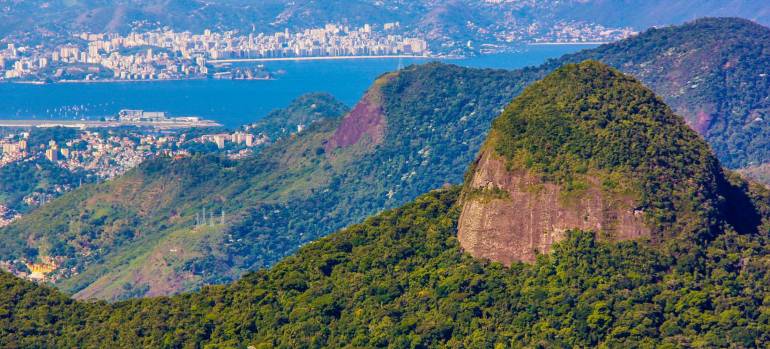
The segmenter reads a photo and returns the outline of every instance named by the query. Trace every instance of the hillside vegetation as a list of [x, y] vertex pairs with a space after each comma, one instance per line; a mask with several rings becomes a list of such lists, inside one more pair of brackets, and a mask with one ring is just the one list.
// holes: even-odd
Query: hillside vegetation
[[[726, 180], [725, 187], [716, 188], [728, 207], [741, 206], [740, 214], [754, 214], [758, 219], [739, 228], [731, 223], [738, 212], [720, 209], [707, 224], [714, 227], [713, 234], [683, 239], [613, 242], [599, 240], [595, 232], [570, 230], [549, 254], [540, 255], [533, 265], [515, 264], [509, 267], [474, 259], [461, 251], [456, 237], [461, 187], [452, 187], [433, 191], [398, 209], [387, 211], [309, 244], [269, 269], [257, 271], [228, 286], [210, 286], [189, 294], [112, 303], [72, 301], [55, 290], [0, 274], [0, 345], [9, 346], [97, 347], [222, 347], [291, 348], [388, 347], [447, 348], [565, 347], [762, 347], [770, 342], [770, 308], [767, 303], [770, 220], [770, 191], [732, 176], [724, 177], [718, 165], [710, 175]], [[678, 188], [676, 171], [703, 165], [677, 158], [677, 148], [684, 147], [692, 154], [700, 154], [705, 145], [645, 89], [636, 82], [594, 62], [564, 68], [531, 88], [510, 107], [527, 106], [528, 110], [549, 110], [559, 104], [538, 104], [557, 87], [583, 83], [597, 84], [600, 95], [648, 102], [653, 109], [621, 110], [608, 106], [606, 115], [585, 116], [616, 121], [620, 124], [605, 129], [607, 139], [619, 139], [642, 124], [659, 125], [661, 132], [682, 132], [675, 142], [648, 142], [643, 138], [615, 149], [589, 148], [623, 157], [617, 167], [635, 161], [637, 144], [660, 155], [659, 167], [672, 169], [675, 176], [660, 178], [656, 183], [662, 187]], [[575, 97], [564, 109], [592, 105], [588, 110], [602, 110], [603, 101], [594, 101], [595, 93]], [[519, 123], [508, 114], [495, 121], [495, 129], [511, 136]], [[709, 217], [711, 208], [673, 206], [669, 210], [673, 216], [690, 209]], [[555, 150], [547, 159], [558, 159], [580, 151], [572, 146]], [[666, 237], [684, 233], [680, 226], [662, 226]], [[583, 121], [574, 119], [561, 124], [579, 130]], [[536, 137], [540, 132], [533, 128], [520, 132], [523, 137]], [[610, 158], [597, 154], [598, 165]], [[534, 120], [557, 122], [548, 117]]]
[[677, 114], [683, 116], [689, 125], [704, 136], [711, 145], [722, 163], [730, 169], [770, 162], [770, 38], [770, 29], [747, 20], [732, 18], [708, 18], [694, 21], [686, 25], [649, 30], [633, 38], [566, 56], [547, 65], [554, 68], [568, 62], [576, 63], [587, 59], [599, 60], [637, 78], [663, 98]]
[[[64, 257], [56, 285], [80, 298], [121, 299], [125, 297], [167, 295], [213, 283], [227, 283], [240, 277], [244, 272], [270, 266], [309, 242], [386, 209], [396, 207], [443, 185], [461, 183], [467, 165], [476, 157], [494, 119], [518, 93], [562, 64], [593, 57], [639, 77], [666, 101], [675, 101], [674, 105], [731, 105], [714, 112], [711, 122], [738, 122], [751, 113], [764, 113], [761, 78], [739, 63], [739, 75], [728, 66], [707, 61], [708, 74], [731, 77], [728, 85], [712, 79], [714, 89], [686, 89], [684, 95], [657, 81], [669, 80], [669, 70], [655, 68], [671, 66], [672, 56], [688, 58], [675, 61], [677, 69], [692, 75], [693, 59], [706, 54], [696, 43], [715, 43], [729, 31], [731, 39], [707, 55], [752, 63], [755, 71], [763, 70], [770, 54], [747, 49], [766, 45], [767, 28], [739, 19], [707, 19], [676, 27], [652, 30], [619, 43], [604, 46], [537, 67], [511, 71], [466, 68], [436, 63], [414, 66], [380, 77], [353, 110], [343, 118], [329, 114], [298, 135], [285, 137], [252, 159], [232, 161], [200, 156], [182, 160], [156, 159], [120, 179], [71, 193], [0, 232], [0, 255], [7, 259], [50, 255]], [[704, 185], [704, 197], [695, 200], [709, 205], [694, 222], [711, 219], [714, 188], [728, 185], [696, 170], [717, 166], [710, 156], [675, 158], [678, 163], [699, 163], [698, 167], [676, 168], [675, 179], [687, 178]], [[761, 159], [765, 148], [748, 145], [762, 143], [764, 128], [748, 128], [724, 129], [746, 140], [737, 151], [720, 150], [719, 139], [708, 136], [719, 158], [728, 162], [735, 153], [734, 167], [743, 166], [751, 158]], [[667, 210], [684, 196], [700, 194], [700, 190], [681, 192], [666, 186], [644, 188], [646, 209], [665, 225], [678, 220]], [[581, 156], [595, 155], [604, 162], [630, 167], [635, 165], [607, 149], [597, 152], [584, 134], [573, 143]], [[585, 161], [542, 160], [552, 153], [534, 154], [556, 180], [562, 165], [579, 172]], [[321, 97], [318, 110], [339, 111], [335, 102]], [[739, 91], [741, 85], [756, 86], [756, 95], [746, 99]], [[613, 140], [613, 146], [624, 147], [638, 135]], [[201, 216], [205, 208], [208, 225], [196, 226], [196, 215]], [[696, 147], [701, 155], [706, 146], [696, 142], [685, 146]], [[566, 110], [578, 112], [583, 106], [569, 106]], [[683, 113], [691, 126], [691, 114]], [[674, 79], [684, 85], [689, 79]], [[666, 192], [676, 197], [663, 198]], [[653, 154], [656, 159], [667, 154]], [[753, 224], [757, 217], [746, 219]], [[696, 137], [691, 131], [686, 138]]]
[[74, 302], [52, 288], [38, 286], [1, 272], [0, 343], [6, 346], [113, 347], [201, 347], [210, 344], [232, 347], [390, 347], [510, 347], [533, 346], [559, 347], [622, 346], [717, 347], [737, 344], [746, 347], [760, 347], [770, 342], [767, 297], [768, 231], [760, 235], [742, 235], [729, 231], [719, 234], [696, 255], [680, 258], [641, 242], [606, 243], [598, 241], [591, 232], [572, 232], [533, 265], [516, 265], [510, 269], [473, 259], [462, 253], [454, 236], [458, 211], [455, 206], [458, 188], [430, 193], [400, 209], [392, 210], [315, 242], [268, 270], [250, 274], [231, 286], [208, 287], [191, 294], [106, 304]]
[[718, 194], [722, 170], [707, 144], [648, 89], [635, 80], [592, 60], [576, 65], [566, 65], [528, 88], [492, 123], [493, 136], [487, 145], [507, 161], [508, 168], [529, 170], [546, 181], [562, 185], [568, 193], [586, 190], [590, 179], [598, 179], [604, 192], [627, 193], [636, 196], [634, 209], [644, 212], [656, 233], [668, 232], [710, 234], [720, 205]]

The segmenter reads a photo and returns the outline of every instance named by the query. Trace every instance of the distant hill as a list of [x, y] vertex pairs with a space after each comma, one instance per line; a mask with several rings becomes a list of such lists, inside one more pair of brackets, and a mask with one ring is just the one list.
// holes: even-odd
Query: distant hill
[[329, 23], [360, 25], [367, 23], [381, 25], [388, 22], [400, 22], [404, 32], [425, 37], [431, 42], [434, 51], [465, 52], [469, 40], [475, 51], [483, 44], [505, 45], [545, 33], [558, 24], [617, 27], [633, 27], [640, 30], [653, 26], [677, 24], [703, 16], [735, 16], [749, 18], [764, 24], [770, 24], [770, 9], [760, 1], [742, 0], [722, 1], [714, 0], [702, 1], [693, 7], [691, 1], [639, 1], [572, 0], [568, 1], [491, 1], [469, 0], [436, 1], [370, 0], [313, 0], [305, 1], [271, 0], [254, 1], [234, 0], [209, 1], [195, 0], [122, 0], [116, 1], [88, 0], [22, 1], [0, 0], [0, 36], [9, 35], [14, 38], [62, 38], [72, 32], [124, 32], [134, 29], [152, 29], [166, 26], [174, 29], [201, 32], [205, 29], [268, 32], [316, 27]]
[[[598, 63], [591, 62], [564, 67], [526, 90], [497, 119], [481, 159], [492, 151], [514, 166], [524, 165], [545, 183], [576, 186], [583, 174], [605, 173], [603, 188], [615, 192], [619, 188], [608, 185], [614, 174], [640, 176], [620, 178], [617, 184], [640, 190], [639, 202], [650, 206], [642, 214], [655, 230], [641, 240], [614, 242], [603, 228], [580, 231], [568, 223], [561, 238], [529, 264], [513, 263], [509, 268], [464, 254], [456, 237], [458, 220], [465, 220], [469, 191], [483, 164], [474, 165], [463, 192], [457, 187], [433, 191], [400, 208], [384, 212], [310, 244], [268, 270], [251, 273], [232, 285], [207, 287], [188, 294], [113, 303], [72, 301], [58, 291], [0, 273], [0, 345], [10, 347], [247, 347], [264, 348], [415, 347], [426, 348], [461, 347], [765, 347], [770, 341], [766, 312], [770, 223], [770, 192], [724, 172], [704, 141], [638, 82]], [[515, 207], [525, 213], [531, 207]], [[487, 200], [509, 200], [493, 196]]]
[[[163, 295], [196, 288], [205, 284], [230, 282], [246, 271], [270, 266], [309, 242], [387, 208], [397, 207], [430, 190], [462, 182], [466, 166], [474, 160], [494, 119], [519, 92], [561, 65], [590, 57], [616, 65], [621, 71], [636, 72], [666, 101], [673, 100], [676, 105], [733, 105], [731, 109], [715, 109], [711, 124], [734, 123], [753, 113], [762, 113], [761, 90], [755, 90], [757, 95], [747, 99], [738, 86], [763, 86], [759, 75], [737, 74], [730, 84], [714, 83], [720, 94], [704, 87], [681, 95], [666, 84], [657, 84], [669, 71], [650, 68], [670, 61], [671, 52], [691, 52], [693, 41], [708, 43], [711, 37], [722, 37], [723, 29], [760, 39], [755, 46], [762, 47], [765, 28], [739, 19], [710, 19], [668, 29], [652, 30], [617, 44], [607, 45], [537, 67], [513, 71], [465, 68], [435, 63], [411, 67], [380, 77], [356, 106], [343, 119], [329, 115], [300, 133], [270, 146], [253, 159], [235, 162], [211, 157], [152, 161], [119, 179], [71, 193], [1, 231], [0, 255], [7, 259], [38, 256], [62, 256], [57, 285], [81, 298], [120, 299], [126, 297]], [[747, 146], [762, 141], [762, 133], [738, 128], [728, 128], [721, 134], [729, 138], [731, 132], [746, 140], [735, 150], [737, 167], [750, 155], [759, 159], [764, 148]], [[719, 159], [732, 160], [730, 151], [719, 151], [719, 138], [710, 138]], [[747, 39], [726, 41], [725, 50], [744, 47]], [[716, 64], [702, 66], [715, 74], [724, 74]], [[767, 52], [747, 61], [765, 62]], [[629, 57], [622, 57], [620, 46], [629, 51]], [[205, 214], [207, 225], [196, 225]]]
[[550, 63], [550, 67], [557, 67], [566, 62], [577, 62], [587, 59], [600, 60], [636, 77], [655, 91], [673, 108], [676, 113], [683, 116], [689, 125], [702, 134], [711, 145], [724, 165], [730, 168], [736, 168], [770, 162], [770, 59], [770, 29], [746, 20], [730, 18], [710, 18], [698, 20], [683, 26], [649, 30], [634, 38], [569, 55]]

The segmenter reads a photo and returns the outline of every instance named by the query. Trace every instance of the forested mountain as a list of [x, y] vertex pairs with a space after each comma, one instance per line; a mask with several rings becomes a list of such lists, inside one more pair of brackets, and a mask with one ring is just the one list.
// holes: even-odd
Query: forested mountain
[[[528, 89], [495, 121], [489, 149], [514, 165], [524, 165], [545, 183], [565, 185], [592, 171], [616, 173], [641, 175], [625, 181], [640, 192], [639, 203], [651, 205], [643, 214], [654, 229], [648, 236], [619, 242], [607, 238], [606, 230], [565, 231], [562, 239], [530, 264], [514, 263], [509, 267], [464, 255], [456, 237], [462, 202], [468, 198], [472, 175], [462, 194], [459, 186], [433, 191], [398, 209], [388, 211], [312, 243], [271, 268], [251, 273], [232, 285], [206, 287], [195, 293], [114, 303], [72, 301], [58, 291], [0, 273], [0, 345], [12, 347], [200, 347], [209, 346], [266, 348], [323, 347], [655, 347], [763, 347], [770, 342], [768, 319], [768, 239], [770, 232], [770, 192], [723, 171], [705, 143], [643, 85], [597, 62], [566, 66]], [[516, 140], [519, 136], [549, 147], [536, 149]], [[591, 144], [582, 137], [600, 132], [601, 141]], [[668, 196], [656, 196], [655, 187], [678, 192]], [[638, 142], [639, 147], [613, 147], [619, 142]], [[562, 97], [563, 88], [576, 88], [575, 93]], [[541, 126], [557, 131], [544, 136]]]
[[[159, 159], [147, 163], [119, 179], [73, 192], [4, 229], [2, 255], [11, 259], [39, 255], [63, 257], [58, 285], [80, 297], [116, 298], [128, 296], [166, 294], [208, 283], [229, 282], [246, 270], [268, 266], [296, 250], [300, 246], [334, 230], [359, 221], [382, 208], [396, 206], [445, 183], [460, 183], [465, 165], [470, 162], [482, 141], [491, 119], [524, 85], [522, 72], [466, 69], [454, 66], [432, 64], [382, 76], [346, 118], [318, 122], [297, 136], [286, 138], [262, 151], [256, 158], [238, 162], [203, 156], [184, 159]], [[196, 224], [203, 215], [207, 224]]]
[[471, 51], [480, 49], [483, 44], [508, 46], [513, 42], [524, 42], [539, 37], [547, 37], [557, 27], [569, 26], [576, 31], [587, 28], [603, 31], [599, 26], [618, 28], [632, 27], [640, 30], [656, 25], [670, 25], [705, 16], [739, 16], [770, 24], [770, 10], [761, 1], [747, 0], [702, 0], [694, 7], [691, 1], [636, 0], [630, 1], [582, 0], [556, 1], [508, 0], [504, 1], [462, 0], [441, 1], [429, 0], [410, 1], [402, 0], [263, 0], [259, 1], [237, 0], [204, 1], [200, 0], [120, 0], [116, 1], [94, 0], [0, 0], [0, 37], [10, 36], [15, 39], [47, 40], [64, 38], [71, 34], [85, 31], [96, 32], [126, 32], [133, 29], [142, 30], [164, 27], [201, 32], [205, 29], [222, 30], [239, 30], [243, 32], [271, 32], [319, 27], [329, 23], [360, 25], [367, 23], [378, 25], [389, 22], [401, 22], [403, 32], [429, 39], [435, 52], [463, 52], [471, 40]]
[[554, 69], [566, 62], [577, 62], [587, 59], [597, 59], [636, 77], [665, 99], [678, 115], [682, 115], [690, 126], [702, 134], [711, 145], [724, 165], [730, 168], [736, 168], [770, 162], [770, 29], [745, 20], [724, 18], [696, 20], [689, 25], [649, 30], [635, 38], [568, 55], [550, 64]]
[[[756, 234], [760, 219], [742, 221], [733, 217], [732, 211], [753, 211], [748, 199], [736, 196], [707, 143], [677, 116], [651, 91], [635, 80], [593, 60], [566, 65], [526, 89], [494, 122], [489, 136], [466, 179], [463, 195], [458, 237], [464, 249], [473, 255], [509, 265], [518, 261], [534, 261], [538, 254], [547, 253], [553, 244], [565, 238], [563, 233], [572, 229], [601, 232], [600, 238], [611, 240], [650, 239], [657, 242], [681, 239], [708, 240], [728, 225], [741, 233]], [[726, 198], [733, 207], [724, 206]]]
[[[712, 43], [730, 30], [744, 36], [724, 41], [723, 51], [710, 51], [711, 56], [725, 55], [730, 50], [741, 53], [741, 47], [765, 47], [768, 29], [739, 19], [708, 19], [673, 28], [652, 30], [624, 42], [603, 46], [536, 67], [513, 71], [471, 69], [436, 63], [412, 67], [380, 77], [359, 104], [341, 120], [329, 115], [294, 137], [286, 137], [254, 158], [236, 162], [210, 157], [153, 160], [122, 178], [72, 193], [1, 231], [0, 254], [7, 260], [45, 256], [61, 257], [61, 265], [55, 274], [57, 285], [81, 298], [119, 299], [127, 296], [160, 295], [192, 289], [204, 284], [230, 282], [246, 271], [271, 265], [305, 244], [386, 208], [396, 207], [442, 185], [461, 183], [466, 164], [473, 161], [495, 116], [526, 86], [562, 64], [588, 58], [605, 60], [622, 70], [638, 75], [665, 99], [681, 106], [704, 104], [733, 106], [714, 110], [710, 125], [737, 124], [749, 115], [766, 112], [767, 97], [760, 96], [764, 79], [742, 68], [740, 75], [720, 64], [704, 65], [712, 74], [731, 77], [729, 85], [713, 80], [720, 92], [707, 88], [680, 93], [659, 82], [667, 79], [668, 70], [652, 69], [656, 64], [670, 64], [672, 52], [684, 52], [673, 56], [687, 57], [695, 49], [693, 42]], [[717, 139], [709, 136], [719, 158], [741, 165], [749, 155], [763, 160], [766, 123], [753, 128], [711, 128], [704, 131], [724, 130]], [[754, 63], [755, 72], [767, 68], [769, 53], [748, 51], [729, 59]], [[738, 149], [720, 151], [720, 139], [732, 137], [746, 139]], [[335, 102], [321, 97], [318, 110], [342, 111]], [[756, 86], [749, 98], [740, 93], [739, 86]], [[692, 126], [692, 114], [684, 107], [685, 117]], [[289, 119], [303, 120], [302, 111]], [[681, 70], [691, 66], [678, 61]], [[205, 215], [206, 224], [198, 224]], [[624, 58], [621, 49], [630, 53]]]

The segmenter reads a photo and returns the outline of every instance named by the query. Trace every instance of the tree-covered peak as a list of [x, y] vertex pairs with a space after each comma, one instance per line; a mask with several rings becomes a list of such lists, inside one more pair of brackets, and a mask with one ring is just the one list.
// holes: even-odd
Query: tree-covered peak
[[705, 137], [722, 163], [729, 168], [737, 168], [770, 162], [770, 147], [768, 141], [770, 134], [770, 123], [766, 122], [770, 103], [767, 97], [770, 85], [770, 29], [748, 20], [736, 18], [703, 18], [682, 25], [650, 29], [630, 38], [573, 54], [549, 62], [546, 66], [554, 69], [566, 63], [576, 63], [587, 59], [598, 60], [635, 77], [663, 98], [676, 114], [684, 117], [688, 125]]
[[586, 61], [578, 64], [570, 64], [558, 69], [542, 80], [532, 85], [516, 98], [494, 122], [491, 135], [484, 149], [492, 149], [505, 159], [509, 169], [526, 170], [545, 181], [561, 185], [566, 193], [577, 197], [598, 182], [603, 192], [633, 197], [637, 212], [643, 212], [656, 237], [675, 235], [711, 234], [718, 215], [718, 186], [722, 177], [718, 162], [707, 144], [677, 116], [652, 92], [636, 80], [596, 61]]
[[530, 166], [556, 180], [560, 180], [570, 176], [569, 172], [582, 171], [585, 166], [600, 169], [613, 169], [642, 170], [642, 166], [666, 148], [687, 149], [691, 156], [712, 157], [706, 143], [687, 127], [681, 118], [677, 116], [650, 90], [634, 79], [596, 61], [586, 61], [579, 64], [571, 64], [558, 69], [541, 81], [534, 84], [513, 101], [493, 124], [493, 128], [498, 138], [498, 151], [509, 158], [520, 157]]

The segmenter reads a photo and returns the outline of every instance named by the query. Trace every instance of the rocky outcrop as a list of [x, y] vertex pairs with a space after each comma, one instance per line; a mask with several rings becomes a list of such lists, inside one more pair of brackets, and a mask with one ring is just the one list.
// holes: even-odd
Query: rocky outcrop
[[332, 137], [328, 141], [325, 146], [325, 151], [330, 152], [337, 148], [344, 148], [353, 145], [366, 138], [373, 144], [378, 144], [383, 140], [385, 129], [385, 118], [381, 104], [380, 90], [376, 86], [366, 94], [350, 113], [346, 115]]
[[459, 221], [458, 238], [463, 249], [474, 257], [487, 259], [509, 265], [515, 262], [533, 262], [538, 254], [549, 252], [553, 244], [563, 239], [566, 231], [573, 229], [596, 231], [603, 238], [618, 240], [634, 239], [650, 235], [650, 230], [645, 224], [643, 211], [635, 210], [634, 200], [629, 197], [621, 197], [604, 193], [599, 183], [590, 183], [586, 190], [567, 195], [559, 185], [545, 182], [524, 170], [507, 171], [504, 160], [488, 148], [481, 154], [467, 183], [462, 203], [462, 211]]

